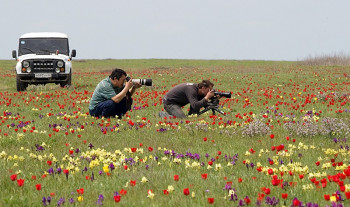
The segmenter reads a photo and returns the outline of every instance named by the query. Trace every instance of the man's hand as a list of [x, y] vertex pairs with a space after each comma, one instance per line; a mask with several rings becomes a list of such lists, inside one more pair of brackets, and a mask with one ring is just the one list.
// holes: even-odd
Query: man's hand
[[133, 86], [133, 88], [137, 89], [138, 88], [142, 87], [143, 86], [139, 83], [135, 83]]
[[131, 79], [125, 83], [125, 89], [126, 87], [128, 91], [132, 86], [133, 88], [134, 83], [133, 85], [132, 79]]
[[204, 98], [208, 101], [210, 99], [215, 96], [214, 91], [215, 90], [212, 90], [208, 92]]

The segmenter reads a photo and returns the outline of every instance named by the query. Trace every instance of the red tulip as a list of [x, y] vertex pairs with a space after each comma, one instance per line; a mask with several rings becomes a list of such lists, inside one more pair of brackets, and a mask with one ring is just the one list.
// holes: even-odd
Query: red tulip
[[270, 190], [269, 188], [265, 188], [264, 191], [265, 194], [268, 195], [269, 195], [271, 191]]
[[327, 201], [331, 200], [330, 199], [330, 195], [326, 194], [328, 195], [324, 195], [324, 199]]
[[214, 202], [214, 198], [208, 198], [208, 202], [209, 204], [213, 204]]
[[247, 195], [244, 199], [245, 202], [248, 206], [251, 202], [251, 201]]
[[115, 202], [118, 202], [116, 203], [120, 202], [121, 198], [121, 196], [119, 195], [115, 196], [114, 197]]
[[293, 201], [293, 206], [299, 206], [300, 205], [300, 201], [296, 199], [294, 200]]
[[185, 188], [183, 191], [184, 195], [186, 195], [186, 196], [190, 194], [190, 192], [188, 188]]
[[18, 186], [21, 187], [24, 185], [24, 179], [18, 179], [17, 182]]
[[268, 169], [268, 174], [271, 175], [273, 174], [273, 169], [269, 168], [271, 169]]
[[283, 199], [287, 199], [288, 195], [287, 193], [282, 193], [281, 195]]
[[81, 188], [76, 190], [79, 195], [83, 195], [84, 193], [84, 188]]
[[123, 189], [121, 189], [120, 192], [121, 195], [126, 195], [127, 193], [127, 191]]
[[39, 192], [41, 189], [41, 184], [36, 184], [36, 188]]
[[130, 183], [131, 186], [135, 186], [136, 184], [136, 180], [131, 180]]
[[175, 181], [179, 181], [179, 175], [174, 175], [174, 179]]
[[348, 192], [345, 192], [345, 195], [347, 199], [350, 199], [350, 191], [346, 191]]
[[17, 179], [17, 174], [14, 174], [10, 176], [11, 180], [14, 181]]

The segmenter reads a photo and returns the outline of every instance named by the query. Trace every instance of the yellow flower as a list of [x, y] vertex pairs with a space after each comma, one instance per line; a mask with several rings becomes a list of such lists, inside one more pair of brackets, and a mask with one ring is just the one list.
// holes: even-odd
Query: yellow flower
[[80, 202], [84, 201], [83, 200], [83, 196], [78, 196], [77, 200]]
[[216, 164], [215, 167], [216, 172], [217, 170], [221, 170], [222, 169], [221, 164]]
[[336, 196], [331, 196], [330, 199], [331, 202], [336, 202], [337, 200]]
[[104, 165], [103, 167], [103, 171], [106, 173], [109, 173], [109, 169], [108, 165]]
[[144, 183], [148, 182], [148, 179], [146, 177], [142, 177], [141, 182]]
[[153, 198], [155, 194], [150, 190], [148, 190], [148, 196], [147, 197], [151, 199], [153, 199]]
[[192, 198], [195, 198], [195, 192], [192, 192], [192, 196], [191, 194]]
[[235, 194], [234, 190], [229, 190], [229, 196], [230, 196]]
[[174, 187], [172, 185], [168, 185], [168, 192], [171, 193], [174, 191]]

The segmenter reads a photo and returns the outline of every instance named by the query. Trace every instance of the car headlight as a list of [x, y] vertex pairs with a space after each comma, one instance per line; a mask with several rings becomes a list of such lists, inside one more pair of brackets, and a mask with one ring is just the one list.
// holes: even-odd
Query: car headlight
[[58, 61], [57, 63], [57, 67], [63, 67], [64, 63], [63, 61]]
[[29, 74], [31, 72], [31, 68], [29, 67], [26, 69]]
[[60, 68], [56, 68], [55, 71], [56, 73], [60, 73]]
[[30, 65], [29, 61], [23, 61], [22, 63], [23, 67], [28, 68]]

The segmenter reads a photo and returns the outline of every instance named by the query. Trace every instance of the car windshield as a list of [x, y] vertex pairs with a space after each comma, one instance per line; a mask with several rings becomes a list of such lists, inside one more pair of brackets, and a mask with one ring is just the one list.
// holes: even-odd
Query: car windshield
[[69, 55], [68, 40], [69, 39], [63, 38], [21, 38], [19, 44], [19, 56], [27, 54], [34, 54], [32, 53], [39, 54], [49, 54], [56, 53], [57, 50], [59, 54]]

